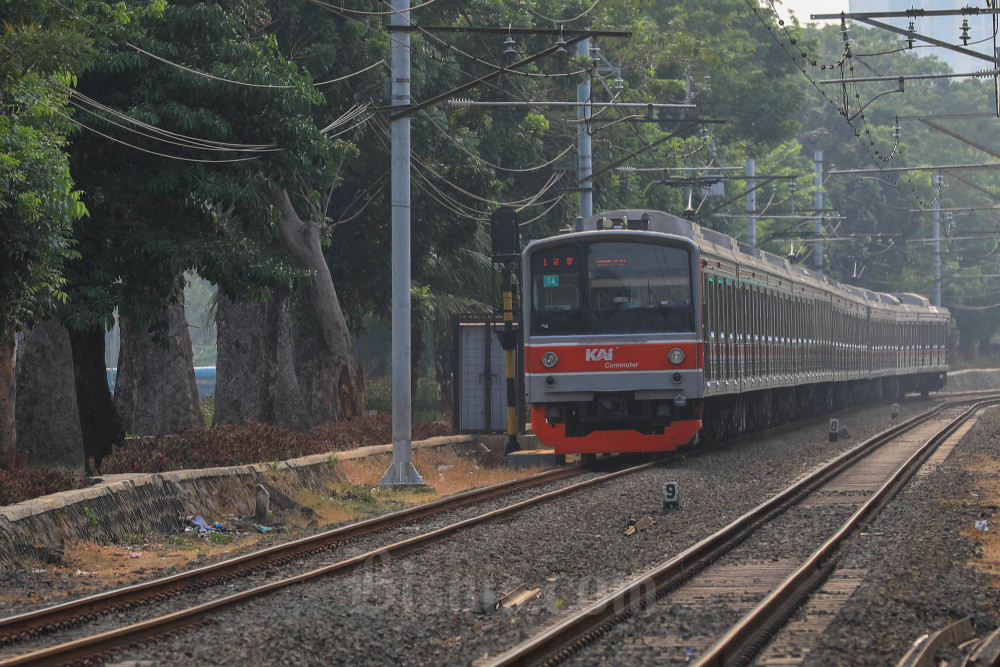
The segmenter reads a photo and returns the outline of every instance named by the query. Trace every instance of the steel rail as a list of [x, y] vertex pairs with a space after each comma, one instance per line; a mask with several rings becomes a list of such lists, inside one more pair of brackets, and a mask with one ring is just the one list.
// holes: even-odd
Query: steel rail
[[650, 462], [586, 480], [501, 508], [341, 561], [176, 612], [142, 622], [0, 661], [0, 666], [41, 665], [60, 664], [102, 655], [209, 621], [210, 614], [292, 585], [329, 576], [366, 570], [447, 539], [466, 529], [492, 521], [586, 488], [599, 485], [616, 478], [656, 466], [659, 462]]
[[568, 657], [578, 649], [590, 643], [661, 596], [670, 592], [736, 546], [798, 498], [841, 472], [859, 459], [895, 437], [920, 425], [946, 408], [971, 401], [959, 401], [941, 405], [886, 430], [840, 455], [727, 525], [664, 563], [544, 631], [482, 664], [489, 667], [512, 665], [554, 664]]
[[746, 615], [697, 661], [696, 667], [748, 664], [770, 638], [782, 618], [788, 619], [811, 592], [815, 590], [828, 578], [836, 564], [834, 554], [855, 529], [874, 512], [877, 507], [890, 499], [902, 489], [924, 460], [974, 414], [985, 406], [998, 403], [994, 400], [978, 402], [940, 429], [909, 457], [849, 519], [794, 572], [790, 575], [755, 608]]
[[194, 587], [201, 588], [227, 582], [239, 576], [249, 574], [267, 565], [284, 564], [363, 537], [450, 510], [491, 499], [517, 491], [575, 476], [586, 470], [585, 466], [577, 465], [550, 470], [526, 477], [471, 490], [267, 548], [221, 562], [169, 576], [89, 596], [72, 601], [0, 619], [0, 647], [46, 632], [84, 623], [103, 613], [126, 610], [142, 604], [160, 601]]

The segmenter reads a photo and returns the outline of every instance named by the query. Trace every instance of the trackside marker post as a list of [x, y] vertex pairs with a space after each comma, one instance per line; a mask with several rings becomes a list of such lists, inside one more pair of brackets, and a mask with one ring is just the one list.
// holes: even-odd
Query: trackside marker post
[[665, 482], [662, 487], [663, 499], [663, 505], [664, 509], [679, 507], [679, 486], [677, 482], [670, 481], [672, 482]]

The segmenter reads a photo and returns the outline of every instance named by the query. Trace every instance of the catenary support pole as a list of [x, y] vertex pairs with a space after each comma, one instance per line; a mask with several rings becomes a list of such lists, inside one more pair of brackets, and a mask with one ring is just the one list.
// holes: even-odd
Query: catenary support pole
[[[410, 284], [411, 276], [410, 247], [410, 121], [408, 116], [391, 120], [391, 211], [392, 299], [391, 308], [392, 380], [392, 418], [393, 460], [381, 483], [388, 486], [422, 485], [424, 481], [412, 464], [411, 359], [411, 337]], [[392, 108], [410, 106], [410, 34], [402, 31], [391, 31], [391, 78], [390, 87]], [[393, 14], [390, 21], [393, 26], [406, 25], [409, 21], [409, 0], [392, 0]]]
[[934, 202], [933, 217], [933, 258], [934, 280], [934, 305], [939, 307], [941, 304], [941, 271], [940, 248], [940, 216], [942, 185], [942, 175], [939, 173], [934, 176], [934, 180], [936, 191]]
[[756, 219], [755, 215], [756, 211], [755, 194], [755, 159], [748, 157], [746, 163], [746, 187], [747, 191], [746, 198], [747, 226], [747, 243], [751, 246], [756, 246]]
[[816, 218], [814, 228], [816, 239], [814, 246], [814, 267], [817, 272], [822, 272], [823, 268], [823, 244], [822, 240], [823, 226], [822, 209], [823, 211], [823, 196], [822, 192], [823, 180], [823, 155], [822, 151], [814, 151], [815, 172], [814, 183], [815, 188], [814, 201], [814, 206]]
[[[588, 179], [592, 173], [592, 143], [589, 131], [592, 112], [591, 97], [591, 85], [589, 77], [585, 76], [583, 82], [577, 84], [578, 117], [582, 122], [578, 126], [578, 172], [580, 217], [588, 217], [593, 215], [593, 181]], [[579, 41], [577, 45], [577, 54], [590, 57], [590, 38]]]

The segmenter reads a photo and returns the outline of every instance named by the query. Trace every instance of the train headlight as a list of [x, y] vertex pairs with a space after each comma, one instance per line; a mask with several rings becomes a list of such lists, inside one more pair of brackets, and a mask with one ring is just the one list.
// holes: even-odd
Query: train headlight
[[555, 366], [558, 362], [558, 357], [555, 353], [551, 351], [546, 351], [541, 357], [541, 363], [547, 368], [551, 368]]
[[679, 364], [683, 362], [685, 358], [685, 354], [683, 350], [679, 348], [673, 348], [668, 354], [668, 359], [674, 364]]

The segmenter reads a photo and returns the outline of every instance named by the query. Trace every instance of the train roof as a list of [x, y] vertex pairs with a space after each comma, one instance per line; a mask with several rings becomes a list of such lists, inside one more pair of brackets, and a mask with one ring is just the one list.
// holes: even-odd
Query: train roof
[[782, 257], [749, 245], [723, 233], [703, 227], [695, 222], [661, 211], [641, 209], [623, 209], [576, 219], [572, 231], [581, 232], [617, 229], [655, 232], [674, 235], [690, 239], [698, 245], [703, 255], [714, 256], [752, 270], [772, 275], [779, 280], [783, 278], [854, 302], [859, 302], [878, 310], [893, 311], [921, 315], [948, 315], [947, 308], [932, 306], [926, 297], [910, 293], [888, 294], [841, 283], [822, 274], [791, 263]]

